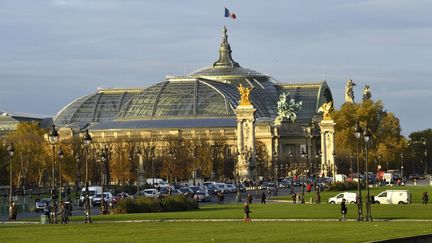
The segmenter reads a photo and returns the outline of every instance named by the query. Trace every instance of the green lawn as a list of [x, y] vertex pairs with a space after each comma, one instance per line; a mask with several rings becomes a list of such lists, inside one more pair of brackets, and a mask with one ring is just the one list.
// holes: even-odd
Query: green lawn
[[27, 242], [31, 241], [54, 242], [174, 242], [303, 242], [333, 242], [337, 241], [350, 242], [360, 242], [412, 236], [432, 233], [432, 222], [364, 222], [360, 223], [356, 222], [258, 222], [244, 223], [240, 222], [166, 222], [144, 223], [95, 223], [90, 225], [80, 224], [58, 225], [0, 225], [0, 242]]

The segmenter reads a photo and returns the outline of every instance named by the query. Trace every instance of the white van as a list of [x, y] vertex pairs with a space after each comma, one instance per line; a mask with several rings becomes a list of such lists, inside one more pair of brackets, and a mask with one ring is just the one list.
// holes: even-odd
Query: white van
[[407, 204], [411, 203], [411, 193], [407, 190], [386, 190], [374, 197], [374, 202], [377, 204]]
[[346, 201], [346, 203], [352, 204], [356, 203], [356, 195], [358, 194], [351, 192], [344, 192], [338, 194], [334, 197], [329, 198], [328, 201], [329, 204], [340, 204], [344, 198]]
[[[91, 203], [93, 199], [97, 194], [102, 194], [102, 187], [98, 186], [89, 186], [89, 198]], [[86, 189], [87, 188], [83, 187], [80, 196], [79, 205], [82, 206], [84, 200]]]
[[[146, 180], [148, 185], [152, 186], [155, 186], [166, 187], [170, 185], [162, 179], [160, 178], [149, 178]], [[153, 184], [154, 182], [154, 185]]]

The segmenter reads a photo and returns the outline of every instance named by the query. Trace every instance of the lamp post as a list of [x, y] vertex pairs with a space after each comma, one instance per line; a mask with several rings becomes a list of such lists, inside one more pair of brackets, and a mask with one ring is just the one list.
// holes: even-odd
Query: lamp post
[[358, 177], [357, 185], [357, 189], [358, 193], [357, 198], [358, 216], [357, 220], [359, 221], [363, 221], [362, 204], [362, 199], [360, 183], [360, 175], [359, 156], [359, 141], [362, 135], [363, 131], [358, 121], [357, 121], [355, 126], [354, 129], [354, 134], [356, 138], [357, 142], [356, 161], [357, 159], [357, 179]]
[[[305, 181], [307, 180], [304, 180], [303, 174], [305, 171], [305, 169], [303, 169], [301, 174], [303, 178], [302, 178], [303, 180], [301, 181], [302, 187], [302, 194], [301, 203], [305, 203], [305, 197], [304, 199], [305, 193]], [[305, 163], [306, 173], [308, 172], [308, 168], [307, 163], [308, 156], [306, 152], [305, 152], [303, 148], [301, 152], [301, 157], [306, 159]], [[307, 178], [307, 173], [306, 176]]]
[[140, 186], [139, 183], [140, 185], [139, 173], [139, 169], [141, 157], [142, 155], [140, 150], [138, 148], [138, 152], [137, 150], [136, 154], [138, 157], [136, 169], [137, 173], [136, 175], [137, 177], [137, 196], [140, 190]]
[[13, 181], [12, 166], [12, 157], [14, 153], [15, 150], [13, 144], [11, 143], [7, 146], [7, 150], [9, 157], [9, 197], [9, 220], [12, 220], [13, 218], [13, 199], [12, 195], [13, 191], [12, 189], [13, 185]]
[[275, 185], [274, 196], [277, 196], [278, 194], [277, 178], [277, 174], [278, 166], [277, 168], [278, 155], [276, 151], [275, 150], [273, 154], [274, 156], [274, 164], [273, 162], [274, 170], [274, 183]]
[[404, 166], [403, 168], [404, 161], [404, 157], [403, 153], [400, 154], [401, 160], [401, 174], [400, 172], [401, 178], [401, 183], [403, 186], [403, 170]]
[[75, 157], [76, 161], [76, 194], [75, 192], [76, 199], [79, 199], [79, 192], [81, 181], [80, 164], [80, 157], [79, 153], [76, 153]]
[[52, 165], [52, 178], [51, 199], [51, 223], [56, 223], [57, 225], [57, 206], [58, 208], [57, 201], [57, 195], [55, 184], [56, 186], [55, 177], [55, 165], [56, 161], [55, 157], [55, 147], [58, 142], [59, 138], [59, 135], [56, 129], [54, 123], [48, 135], [48, 140], [49, 142], [52, 146], [52, 154], [53, 158]]
[[101, 182], [100, 182], [102, 194], [101, 195], [100, 207], [101, 209], [101, 214], [105, 214], [106, 210], [105, 209], [105, 205], [104, 188], [104, 166], [108, 158], [107, 150], [105, 147], [101, 152], [101, 158], [100, 156], [101, 162]]
[[92, 138], [88, 131], [88, 129], [86, 129], [85, 133], [82, 140], [85, 147], [85, 195], [85, 223], [92, 223], [90, 212], [90, 208], [89, 189], [88, 170], [88, 148], [90, 145], [92, 141]]
[[[154, 188], [155, 169], [154, 163], [155, 161], [155, 156], [156, 155], [152, 154], [152, 165], [151, 163], [152, 167], [152, 184]], [[172, 178], [171, 172], [172, 174], [171, 169], [169, 170], [170, 174], [170, 183], [172, 183], [171, 180], [172, 180], [171, 176]]]
[[350, 153], [350, 170], [349, 168], [350, 174], [351, 179], [353, 176], [353, 157], [354, 157], [352, 153]]
[[61, 147], [60, 146], [58, 151], [59, 165], [59, 200], [61, 203], [62, 199], [62, 191], [63, 193], [62, 186], [62, 160], [64, 156], [64, 155], [63, 151]]
[[364, 135], [365, 147], [366, 158], [365, 165], [365, 176], [367, 193], [366, 208], [366, 221], [373, 221], [371, 213], [371, 204], [369, 186], [368, 166], [368, 144], [371, 138], [371, 134], [367, 126], [366, 125], [364, 132], [363, 137]]

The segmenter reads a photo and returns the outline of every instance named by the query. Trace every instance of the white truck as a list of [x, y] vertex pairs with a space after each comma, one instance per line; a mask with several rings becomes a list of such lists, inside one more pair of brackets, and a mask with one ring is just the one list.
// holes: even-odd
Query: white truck
[[411, 203], [411, 193], [407, 190], [386, 190], [374, 197], [374, 202], [377, 204], [407, 204]]
[[[89, 189], [89, 194], [88, 194], [90, 201], [91, 203], [93, 199], [97, 194], [102, 194], [102, 187], [100, 186], [89, 186], [88, 191]], [[79, 205], [82, 206], [83, 204], [84, 199], [85, 195], [86, 189], [87, 188], [83, 187], [80, 196]]]
[[331, 197], [328, 199], [328, 203], [331, 204], [340, 204], [344, 198], [346, 201], [346, 203], [352, 204], [356, 203], [356, 195], [358, 194], [351, 192], [342, 192], [344, 193], [340, 193], [333, 197]]

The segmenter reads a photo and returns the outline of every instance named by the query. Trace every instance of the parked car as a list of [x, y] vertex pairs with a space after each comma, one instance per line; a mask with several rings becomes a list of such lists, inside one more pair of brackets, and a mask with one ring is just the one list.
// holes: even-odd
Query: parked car
[[234, 193], [232, 192], [237, 192], [237, 188], [236, 185], [232, 184], [227, 184], [224, 186], [226, 186], [229, 192]]
[[45, 207], [46, 203], [48, 203], [49, 204], [51, 200], [50, 198], [44, 198], [40, 200], [36, 200], [35, 205], [35, 212], [43, 211]]
[[376, 204], [407, 204], [411, 203], [411, 193], [407, 190], [387, 190], [382, 192], [376, 196], [373, 199]]
[[[112, 204], [113, 198], [113, 196], [111, 192], [105, 192], [103, 193], [104, 199], [104, 201], [109, 204]], [[100, 206], [101, 202], [101, 194], [96, 194], [96, 196], [91, 201], [93, 206]]]
[[218, 188], [215, 184], [211, 183], [207, 183], [209, 184], [204, 184], [204, 186], [209, 194], [212, 195], [212, 194], [216, 194], [216, 193], [218, 189]]
[[211, 197], [207, 192], [201, 191], [199, 191], [195, 194], [197, 195], [200, 202], [205, 202], [210, 201]]
[[183, 194], [184, 195], [188, 197], [192, 197], [194, 195], [194, 191], [191, 188], [187, 187], [181, 187], [181, 188], [177, 190], [180, 190]]
[[227, 185], [224, 183], [216, 183], [216, 184], [218, 188], [217, 192], [218, 190], [218, 192], [229, 193], [229, 188], [225, 186]]
[[240, 192], [246, 192], [247, 189], [245, 185], [241, 183], [239, 186]]
[[142, 190], [137, 193], [136, 192], [136, 196], [152, 197], [155, 198], [159, 197], [160, 194], [158, 190], [156, 189], [144, 189], [146, 190]]
[[263, 182], [262, 186], [261, 184], [261, 189], [270, 191], [274, 191], [276, 188], [275, 184], [271, 182]]
[[281, 180], [279, 184], [280, 186], [281, 187], [286, 188], [290, 188], [291, 186], [291, 181], [287, 179], [282, 179], [284, 180]]
[[352, 204], [356, 203], [356, 195], [358, 194], [351, 192], [342, 192], [344, 193], [340, 193], [333, 197], [331, 197], [328, 199], [328, 203], [331, 204], [340, 204], [344, 198], [346, 201], [346, 203]]

